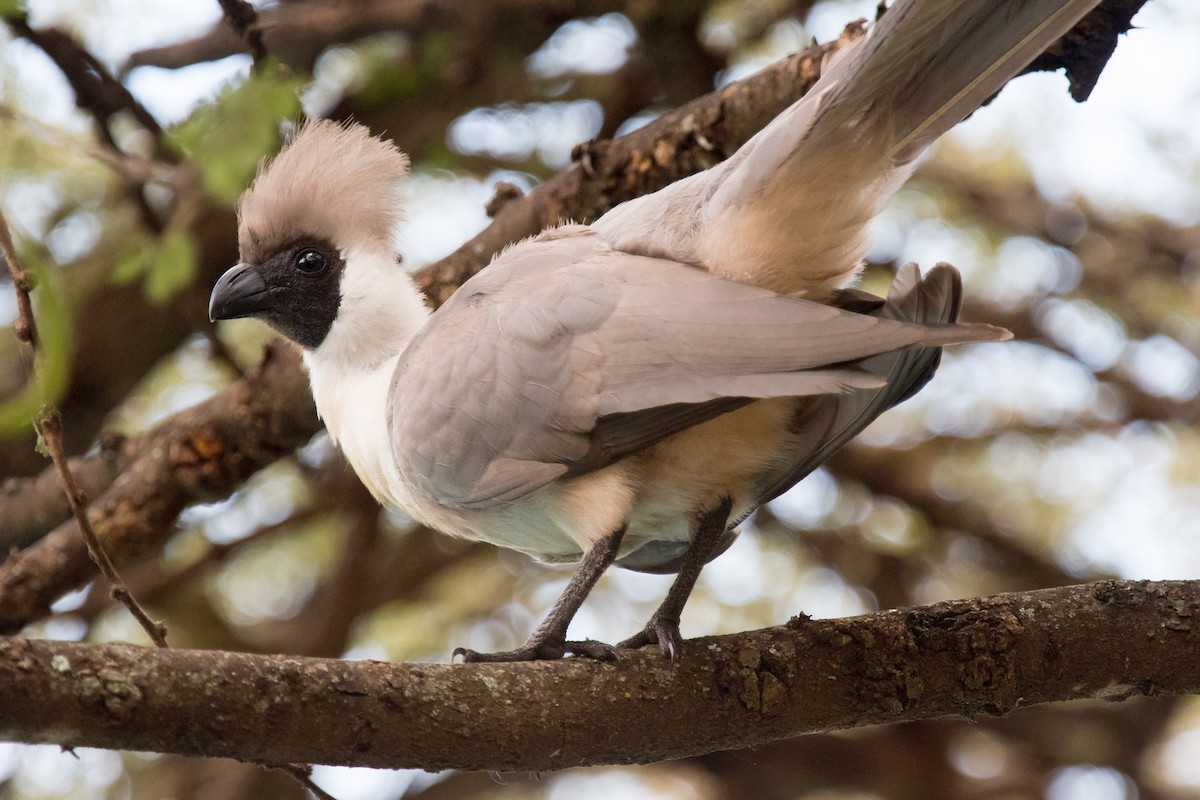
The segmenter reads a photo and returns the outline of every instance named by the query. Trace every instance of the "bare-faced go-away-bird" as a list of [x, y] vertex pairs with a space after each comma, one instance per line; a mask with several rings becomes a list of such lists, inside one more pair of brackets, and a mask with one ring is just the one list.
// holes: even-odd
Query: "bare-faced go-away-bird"
[[218, 280], [210, 300], [210, 318], [258, 317], [302, 347], [319, 415], [359, 476], [377, 498], [448, 534], [509, 547], [548, 562], [579, 562], [561, 598], [523, 646], [501, 654], [456, 650], [467, 662], [613, 656], [613, 647], [591, 640], [567, 641], [567, 625], [608, 566], [678, 574], [665, 599], [642, 630], [619, 646], [657, 645], [670, 657], [680, 650], [680, 614], [703, 566], [732, 543], [738, 522], [803, 478], [885, 410], [917, 392], [933, 376], [943, 345], [1007, 339], [1002, 328], [957, 322], [962, 288], [957, 270], [941, 264], [922, 276], [914, 264], [900, 269], [886, 300], [849, 288], [866, 253], [868, 222], [905, 179], [925, 147], [978, 107], [1097, 4], [1098, 0], [898, 0], [862, 38], [840, 50], [813, 88], [722, 163], [651, 194], [623, 203], [590, 224], [556, 226], [503, 251], [432, 314], [408, 272], [398, 264], [405, 155], [361, 126], [308, 121], [239, 200], [240, 262]]

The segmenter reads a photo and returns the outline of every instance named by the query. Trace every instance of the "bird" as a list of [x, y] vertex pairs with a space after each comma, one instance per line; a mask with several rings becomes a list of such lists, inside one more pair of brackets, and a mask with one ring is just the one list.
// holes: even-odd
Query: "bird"
[[[915, 394], [933, 376], [945, 345], [1010, 339], [1002, 328], [959, 322], [962, 282], [953, 266], [903, 266], [884, 299], [853, 288], [868, 247], [869, 222], [909, 175], [918, 156], [1076, 23], [1099, 0], [897, 0], [868, 30], [827, 64], [815, 86], [720, 164], [614, 208], [590, 224], [561, 223], [508, 247], [432, 312], [401, 260], [407, 156], [357, 123], [309, 119], [259, 172], [238, 203], [240, 261], [216, 281], [208, 310], [212, 321], [255, 316], [301, 347], [317, 409], [330, 435], [375, 498], [446, 534], [517, 550], [544, 562], [578, 564], [559, 599], [522, 646], [498, 653], [456, 648], [453, 658], [469, 662], [515, 662], [576, 656], [611, 660], [621, 651], [655, 644], [667, 658], [683, 653], [680, 616], [702, 568], [734, 542], [740, 522], [794, 485], [887, 409]], [[601, 575], [612, 566], [677, 576], [647, 625], [616, 646], [588, 639], [568, 640], [568, 625]]]

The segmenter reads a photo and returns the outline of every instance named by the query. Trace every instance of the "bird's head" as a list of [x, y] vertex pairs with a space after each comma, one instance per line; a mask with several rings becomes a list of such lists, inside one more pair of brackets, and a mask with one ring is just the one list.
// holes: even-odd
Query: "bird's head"
[[372, 136], [364, 126], [316, 120], [304, 123], [279, 154], [261, 169], [251, 188], [244, 193], [238, 204], [240, 261], [218, 280], [209, 299], [210, 320], [257, 317], [311, 352], [325, 343], [337, 322], [341, 329], [352, 325], [346, 319], [368, 322], [399, 271], [396, 239], [402, 219], [400, 188], [408, 169], [408, 158], [391, 143]]

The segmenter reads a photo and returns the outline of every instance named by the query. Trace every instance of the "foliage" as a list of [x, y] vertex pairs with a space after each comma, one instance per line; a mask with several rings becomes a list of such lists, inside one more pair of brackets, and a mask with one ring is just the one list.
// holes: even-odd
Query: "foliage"
[[[227, 86], [211, 105], [201, 105], [186, 122], [172, 130], [170, 142], [198, 170], [205, 188], [216, 200], [232, 203], [248, 184], [263, 154], [270, 151], [277, 141], [280, 120], [295, 118], [299, 108], [298, 90], [302, 81], [273, 59], [261, 70], [253, 72], [246, 79]], [[173, 256], [178, 255], [179, 246], [177, 242], [162, 246]]]

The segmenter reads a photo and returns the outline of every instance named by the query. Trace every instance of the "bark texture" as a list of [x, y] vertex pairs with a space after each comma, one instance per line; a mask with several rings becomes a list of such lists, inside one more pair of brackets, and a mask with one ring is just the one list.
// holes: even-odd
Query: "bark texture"
[[666, 661], [652, 647], [623, 655], [613, 664], [576, 660], [519, 664], [438, 665], [356, 662], [206, 651], [151, 650], [127, 645], [95, 645], [13, 638], [0, 639], [0, 739], [239, 758], [268, 763], [304, 762], [399, 768], [542, 771], [597, 764], [646, 763], [756, 745], [813, 732], [950, 715], [1001, 715], [1028, 705], [1084, 698], [1120, 700], [1136, 695], [1169, 695], [1200, 692], [1200, 582], [1107, 582], [949, 602], [846, 619], [818, 621], [799, 616], [786, 625], [754, 632], [689, 641], [680, 661]]

